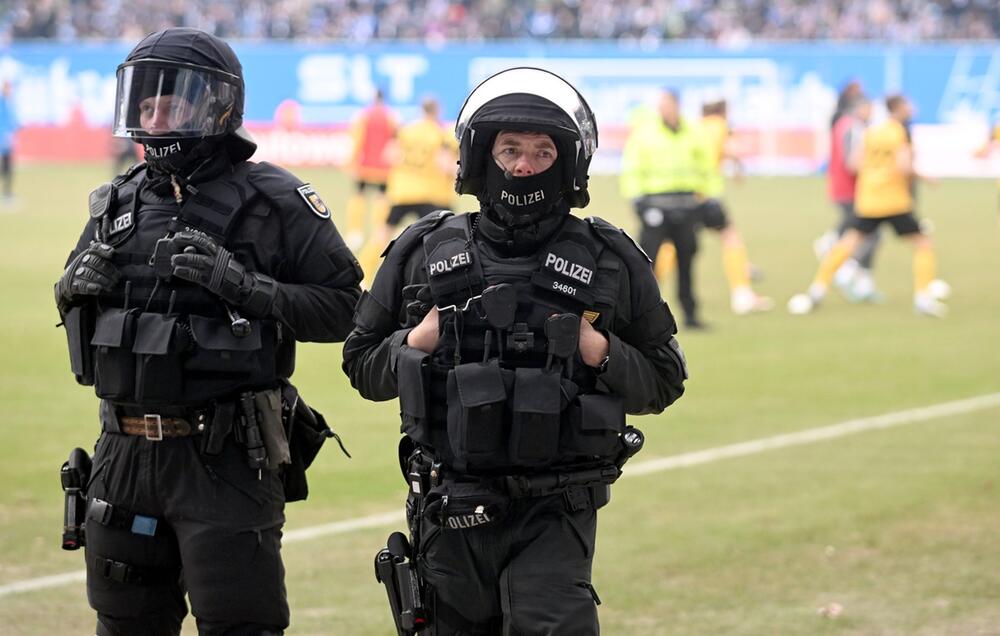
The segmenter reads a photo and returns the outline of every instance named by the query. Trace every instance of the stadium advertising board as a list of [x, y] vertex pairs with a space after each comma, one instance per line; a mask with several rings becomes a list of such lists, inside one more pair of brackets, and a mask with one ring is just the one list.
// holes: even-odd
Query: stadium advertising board
[[[929, 174], [986, 175], [992, 168], [988, 163], [971, 159], [971, 150], [984, 140], [989, 124], [1000, 115], [1000, 48], [986, 46], [924, 45], [910, 47], [826, 44], [754, 45], [730, 50], [703, 44], [683, 44], [647, 49], [612, 43], [523, 43], [429, 46], [394, 44], [355, 46], [331, 44], [240, 43], [234, 45], [244, 64], [248, 89], [246, 119], [261, 145], [260, 157], [290, 164], [344, 164], [350, 153], [346, 127], [379, 87], [403, 120], [415, 117], [422, 97], [433, 94], [442, 102], [444, 117], [454, 117], [470, 88], [494, 71], [516, 65], [538, 65], [566, 76], [587, 96], [601, 125], [601, 146], [594, 169], [614, 171], [631, 109], [666, 86], [678, 89], [685, 115], [696, 116], [704, 99], [726, 97], [738, 145], [751, 171], [775, 174], [802, 173], [821, 169], [826, 159], [829, 121], [840, 87], [854, 78], [875, 98], [901, 90], [918, 106], [914, 132], [922, 169]], [[0, 76], [15, 82], [15, 108], [24, 126], [18, 149], [24, 159], [102, 158], [109, 155], [115, 68], [129, 50], [126, 44], [81, 44], [25, 43], [8, 46], [0, 55]]]

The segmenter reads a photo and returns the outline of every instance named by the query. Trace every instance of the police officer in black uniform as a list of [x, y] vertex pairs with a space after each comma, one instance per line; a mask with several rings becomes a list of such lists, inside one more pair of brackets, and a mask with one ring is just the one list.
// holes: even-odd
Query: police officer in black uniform
[[[625, 414], [659, 413], [682, 394], [686, 370], [671, 311], [661, 298], [648, 259], [621, 230], [598, 218], [578, 219], [569, 209], [588, 205], [588, 167], [598, 141], [593, 114], [579, 93], [561, 77], [537, 68], [517, 68], [501, 72], [481, 83], [467, 99], [456, 124], [461, 159], [456, 190], [479, 197], [479, 213], [432, 215], [413, 224], [388, 247], [371, 291], [362, 295], [344, 351], [344, 368], [361, 395], [374, 401], [399, 397], [402, 420], [401, 464], [409, 485], [410, 543], [394, 541], [375, 561], [380, 580], [387, 583], [399, 634], [426, 628], [436, 634], [598, 634], [597, 595], [590, 583], [597, 509], [608, 501], [609, 487], [642, 436], [625, 423]], [[411, 564], [420, 598], [393, 593], [390, 569], [378, 570], [382, 559]]]
[[242, 127], [244, 88], [241, 64], [227, 43], [196, 29], [172, 28], [144, 37], [119, 68], [114, 134], [144, 144], [146, 161], [90, 194], [90, 219], [56, 287], [57, 302], [69, 335], [71, 361], [78, 380], [94, 386], [101, 403], [102, 434], [96, 447], [89, 483], [86, 528], [87, 589], [100, 636], [179, 634], [188, 594], [200, 634], [281, 634], [290, 622], [280, 550], [285, 502], [305, 495], [287, 489], [303, 440], [290, 423], [288, 378], [293, 372], [295, 341], [337, 342], [348, 334], [361, 280], [361, 269], [332, 224], [330, 212], [311, 187], [277, 166], [247, 161], [257, 146]]

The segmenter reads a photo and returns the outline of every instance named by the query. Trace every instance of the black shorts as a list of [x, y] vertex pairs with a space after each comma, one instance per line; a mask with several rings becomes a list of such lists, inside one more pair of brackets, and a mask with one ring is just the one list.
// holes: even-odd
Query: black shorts
[[864, 217], [858, 216], [852, 219], [851, 227], [866, 235], [874, 233], [883, 222], [890, 224], [898, 236], [905, 236], [913, 234], [920, 233], [920, 225], [913, 212], [906, 212], [906, 213], [885, 217]]
[[836, 203], [842, 213], [842, 219], [846, 222], [851, 222], [856, 216], [855, 206], [853, 201], [840, 201]]
[[412, 204], [394, 205], [390, 208], [387, 220], [388, 226], [395, 226], [401, 223], [404, 218], [410, 214], [415, 214], [418, 219], [439, 210], [444, 209], [443, 206], [436, 205], [427, 203], [429, 204]]
[[363, 193], [366, 188], [376, 190], [383, 194], [387, 191], [387, 184], [384, 182], [380, 182], [357, 180], [356, 183], [356, 189], [358, 193]]
[[698, 213], [700, 222], [704, 227], [718, 231], [726, 228], [729, 224], [726, 211], [721, 201], [717, 199], [708, 199], [699, 206]]

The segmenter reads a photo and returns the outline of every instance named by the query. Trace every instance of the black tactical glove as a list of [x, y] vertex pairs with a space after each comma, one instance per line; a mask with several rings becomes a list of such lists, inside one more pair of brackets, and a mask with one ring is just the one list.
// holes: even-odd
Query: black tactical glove
[[411, 284], [403, 287], [402, 292], [403, 301], [406, 307], [406, 313], [411, 316], [422, 318], [428, 313], [434, 304], [433, 297], [430, 290], [430, 285], [426, 284]]
[[61, 310], [76, 303], [84, 296], [94, 296], [111, 290], [117, 283], [120, 278], [120, 272], [110, 259], [115, 251], [111, 246], [103, 243], [93, 243], [77, 255], [69, 264], [55, 286], [56, 302]]
[[257, 317], [265, 317], [271, 314], [277, 289], [273, 279], [257, 272], [248, 272], [244, 266], [233, 258], [232, 253], [216, 243], [212, 238], [201, 232], [186, 230], [175, 234], [172, 238], [178, 252], [171, 257], [172, 276], [198, 284], [230, 304], [245, 309]]

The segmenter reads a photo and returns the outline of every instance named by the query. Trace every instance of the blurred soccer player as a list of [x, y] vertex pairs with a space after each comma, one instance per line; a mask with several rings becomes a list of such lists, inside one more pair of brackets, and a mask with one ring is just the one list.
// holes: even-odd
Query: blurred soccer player
[[379, 254], [383, 251], [393, 231], [407, 217], [414, 214], [418, 219], [438, 210], [450, 209], [454, 200], [457, 157], [457, 143], [451, 130], [444, 128], [439, 120], [440, 108], [433, 98], [425, 98], [421, 104], [423, 114], [421, 118], [402, 127], [390, 149], [392, 164], [387, 183], [387, 193], [390, 206], [386, 222], [376, 229], [360, 255], [360, 260], [367, 277], [371, 280], [378, 265]]
[[[871, 103], [866, 97], [858, 95], [835, 122], [831, 134], [831, 151], [827, 180], [829, 198], [840, 209], [840, 219], [837, 225], [813, 242], [813, 246], [818, 258], [822, 259], [849, 227], [853, 226], [855, 215], [855, 198], [857, 174], [862, 158], [863, 137], [871, 115]], [[856, 302], [877, 301], [882, 297], [875, 286], [871, 273], [874, 255], [879, 243], [880, 231], [876, 229], [863, 240], [855, 252], [836, 272], [833, 282], [848, 299]]]
[[900, 237], [906, 238], [913, 244], [914, 309], [919, 314], [943, 318], [948, 308], [938, 300], [933, 289], [936, 264], [936, 257], [930, 238], [922, 231], [913, 211], [914, 201], [911, 186], [915, 176], [912, 147], [905, 128], [913, 113], [913, 108], [907, 97], [895, 95], [885, 100], [890, 116], [886, 122], [872, 127], [865, 133], [856, 189], [856, 218], [851, 226], [825, 256], [807, 293], [794, 296], [788, 303], [790, 313], [803, 314], [811, 312], [823, 298], [836, 271], [858, 247], [867, 235], [871, 235], [883, 222], [889, 223]]
[[771, 310], [774, 301], [767, 297], [758, 296], [751, 287], [750, 276], [751, 268], [743, 239], [729, 219], [722, 200], [725, 187], [724, 165], [728, 162], [733, 163], [741, 175], [742, 163], [731, 147], [726, 101], [722, 99], [703, 104], [701, 127], [708, 147], [708, 168], [702, 194], [706, 198], [699, 210], [702, 224], [707, 228], [718, 232], [722, 243], [724, 271], [731, 290], [731, 310], [738, 315]]
[[374, 190], [370, 218], [372, 227], [379, 227], [384, 223], [389, 208], [385, 194], [390, 166], [385, 149], [395, 134], [397, 125], [393, 114], [384, 103], [382, 90], [376, 90], [373, 102], [363, 110], [353, 123], [351, 132], [354, 145], [352, 164], [356, 181], [356, 190], [347, 202], [345, 240], [352, 250], [358, 250], [365, 242], [366, 213], [366, 190]]
[[839, 93], [835, 109], [830, 121], [830, 127], [833, 128], [842, 115], [848, 113], [855, 101], [859, 98], [864, 97], [864, 92], [860, 81], [853, 79], [844, 84]]

